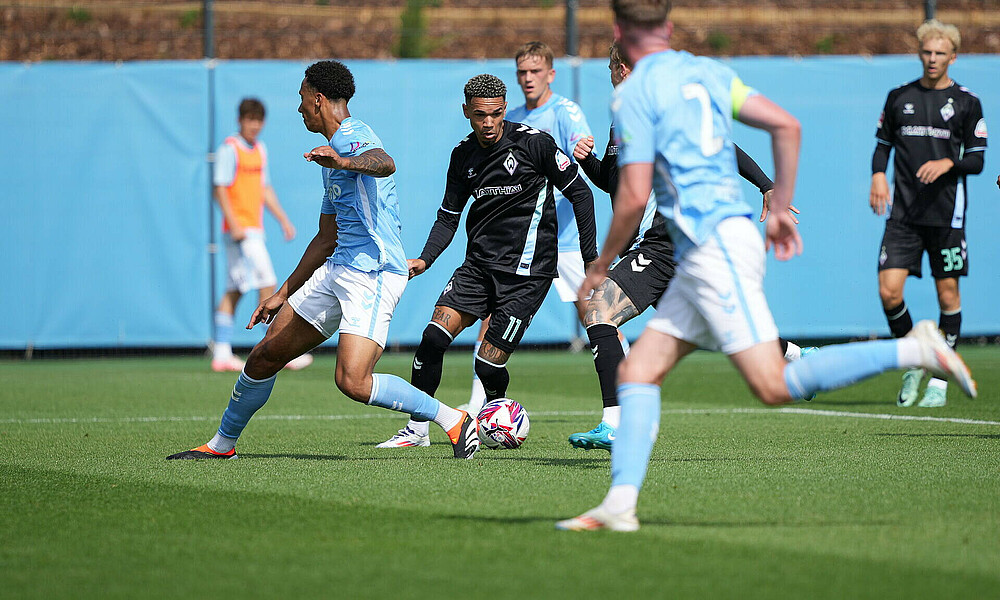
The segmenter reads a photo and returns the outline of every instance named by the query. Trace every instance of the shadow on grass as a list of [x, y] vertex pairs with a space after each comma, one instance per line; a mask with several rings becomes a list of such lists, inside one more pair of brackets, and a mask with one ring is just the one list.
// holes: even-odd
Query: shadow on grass
[[[776, 520], [758, 521], [745, 521], [741, 520], [725, 521], [721, 520], [715, 521], [684, 520], [644, 519], [640, 516], [640, 523], [642, 527], [690, 527], [713, 528], [774, 528], [778, 527], [797, 528], [819, 528], [842, 527], [871, 526], [896, 526], [898, 522], [886, 520], [850, 520], [811, 522], [781, 521]], [[441, 518], [449, 520], [466, 521], [501, 524], [533, 524], [538, 523], [554, 525], [557, 521], [571, 517], [565, 514], [558, 516], [540, 516], [506, 517], [491, 515], [450, 515]]]
[[962, 438], [971, 438], [991, 440], [1000, 440], [1000, 434], [968, 434], [946, 433], [876, 433], [875, 436], [890, 437], [901, 437], [918, 438], [929, 437]]
[[[608, 469], [610, 461], [610, 455], [602, 450], [600, 454], [591, 456], [568, 458], [564, 458], [529, 456], [521, 456], [500, 452], [496, 454], [481, 451], [476, 457], [489, 457], [504, 461], [518, 461], [542, 466], [571, 467], [590, 469]], [[791, 457], [772, 457], [765, 459], [757, 457], [681, 457], [677, 458], [655, 458], [650, 460], [651, 463], [719, 462], [748, 462], [759, 463], [763, 461], [789, 461], [798, 459]]]
[[276, 459], [285, 458], [299, 460], [327, 460], [331, 461], [336, 460], [340, 461], [349, 460], [355, 460], [346, 456], [340, 455], [311, 454], [291, 453], [252, 454], [251, 454], [238, 453], [241, 458], [252, 459]]

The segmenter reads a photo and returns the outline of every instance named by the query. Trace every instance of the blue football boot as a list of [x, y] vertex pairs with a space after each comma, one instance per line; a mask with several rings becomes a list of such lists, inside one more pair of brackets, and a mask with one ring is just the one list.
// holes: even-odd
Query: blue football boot
[[568, 440], [571, 446], [584, 449], [603, 449], [610, 452], [612, 444], [615, 438], [616, 432], [615, 428], [602, 421], [597, 427], [587, 432], [581, 433], [576, 433], [569, 436]]

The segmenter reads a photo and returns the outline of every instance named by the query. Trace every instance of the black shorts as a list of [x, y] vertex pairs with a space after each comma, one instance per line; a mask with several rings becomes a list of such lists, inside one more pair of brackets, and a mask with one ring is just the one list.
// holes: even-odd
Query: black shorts
[[648, 243], [644, 241], [638, 247], [631, 250], [610, 269], [608, 276], [626, 295], [640, 313], [657, 303], [666, 290], [675, 272], [672, 244], [658, 241]]
[[552, 277], [522, 276], [488, 269], [466, 260], [455, 272], [436, 303], [482, 319], [491, 316], [491, 322], [483, 339], [504, 352], [511, 353], [515, 350], [531, 320], [542, 304], [552, 282]]
[[879, 271], [896, 268], [907, 269], [910, 275], [922, 277], [922, 256], [925, 250], [928, 254], [932, 276], [937, 279], [965, 276], [968, 274], [968, 256], [964, 228], [956, 229], [945, 226], [931, 226], [911, 225], [888, 219], [882, 240], [879, 258]]

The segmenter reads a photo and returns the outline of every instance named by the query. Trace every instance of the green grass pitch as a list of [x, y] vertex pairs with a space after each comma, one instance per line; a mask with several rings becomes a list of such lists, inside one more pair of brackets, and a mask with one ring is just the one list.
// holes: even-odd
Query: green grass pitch
[[[622, 598], [733, 597], [845, 598], [998, 597], [1000, 585], [1000, 349], [962, 349], [980, 385], [980, 399], [968, 401], [952, 388], [945, 409], [895, 408], [899, 375], [887, 374], [783, 412], [756, 403], [724, 357], [698, 352], [677, 368], [664, 387], [661, 429], [638, 508], [642, 529], [634, 534], [557, 532], [552, 525], [599, 503], [609, 483], [609, 454], [570, 449], [565, 437], [596, 425], [601, 404], [589, 354], [521, 352], [512, 359], [510, 396], [522, 402], [531, 414], [531, 435], [518, 451], [481, 451], [473, 461], [455, 461], [444, 434], [432, 426], [432, 447], [412, 450], [377, 450], [373, 447], [403, 425], [404, 417], [349, 401], [333, 387], [333, 357], [321, 357], [306, 371], [281, 374], [270, 402], [248, 426], [235, 461], [166, 462], [165, 455], [204, 443], [216, 429], [235, 377], [209, 372], [207, 361], [193, 358], [0, 362], [0, 598], [461, 598]], [[453, 406], [467, 399], [472, 354], [455, 350], [447, 358], [439, 398]], [[385, 356], [379, 370], [408, 376], [410, 354]]]

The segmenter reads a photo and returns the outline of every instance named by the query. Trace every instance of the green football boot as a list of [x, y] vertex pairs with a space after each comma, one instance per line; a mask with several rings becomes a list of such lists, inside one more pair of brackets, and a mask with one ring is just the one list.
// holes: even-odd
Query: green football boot
[[929, 385], [926, 389], [924, 394], [917, 407], [929, 408], [942, 407], [946, 405], [946, 388], [942, 388]]
[[897, 399], [897, 406], [902, 407], [910, 407], [917, 401], [920, 385], [924, 375], [924, 369], [910, 369], [905, 372], [902, 377], [903, 383]]

